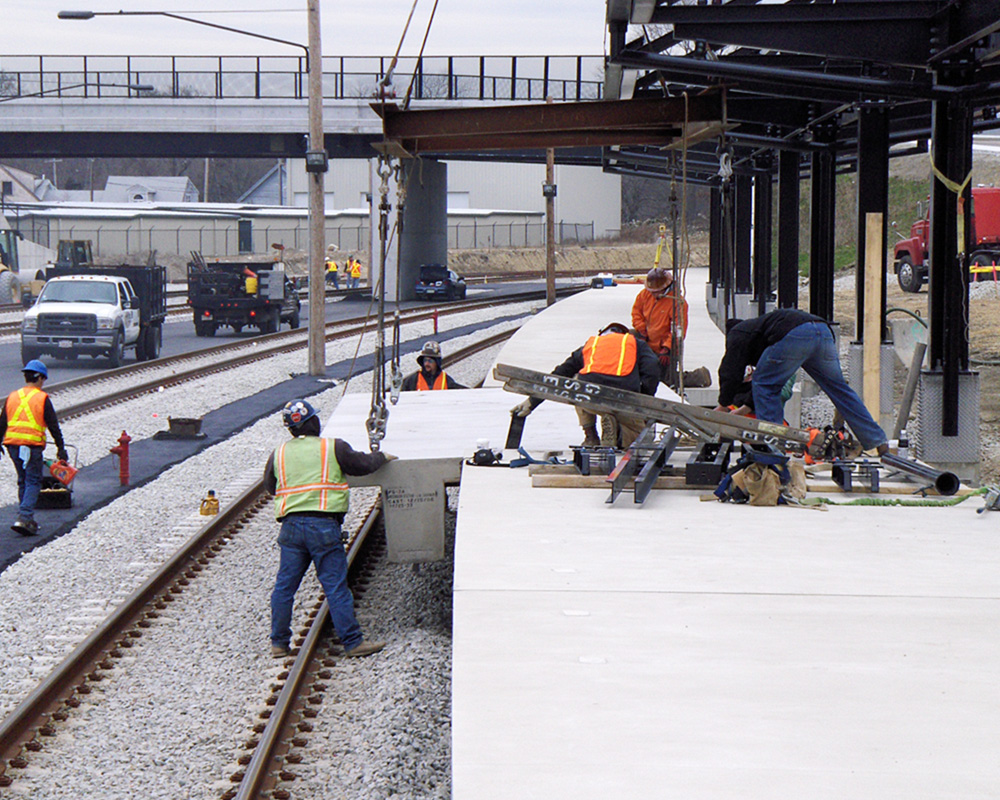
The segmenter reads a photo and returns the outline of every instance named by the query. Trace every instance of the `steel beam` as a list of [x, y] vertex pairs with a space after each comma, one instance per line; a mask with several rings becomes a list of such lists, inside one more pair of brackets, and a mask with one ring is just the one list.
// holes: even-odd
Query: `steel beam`
[[382, 117], [386, 140], [399, 144], [409, 153], [464, 149], [485, 150], [628, 144], [672, 144], [683, 135], [702, 138], [719, 134], [724, 117], [724, 95], [713, 92], [689, 98], [662, 98], [653, 100], [603, 101], [516, 105], [474, 108], [403, 111], [394, 105], [373, 104], [374, 110]]

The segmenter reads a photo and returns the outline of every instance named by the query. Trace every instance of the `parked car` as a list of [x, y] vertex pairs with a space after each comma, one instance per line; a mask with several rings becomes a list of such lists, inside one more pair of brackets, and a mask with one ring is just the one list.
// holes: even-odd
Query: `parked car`
[[417, 297], [421, 299], [427, 299], [439, 297], [449, 300], [465, 298], [467, 290], [465, 280], [455, 272], [442, 265], [421, 265], [420, 270], [420, 276], [415, 288]]

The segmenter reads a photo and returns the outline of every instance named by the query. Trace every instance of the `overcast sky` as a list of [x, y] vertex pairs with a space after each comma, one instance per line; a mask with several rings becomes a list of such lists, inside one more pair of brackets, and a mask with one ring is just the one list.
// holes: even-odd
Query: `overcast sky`
[[[297, 0], [289, 6], [275, 0], [164, 0], [7, 0], [3, 14], [3, 52], [10, 54], [70, 55], [141, 54], [288, 54], [288, 47], [162, 17], [96, 18], [87, 21], [57, 20], [58, 10], [126, 11], [167, 11], [306, 44], [306, 0]], [[606, 0], [439, 0], [425, 54], [474, 55], [567, 54], [598, 55], [604, 52]], [[322, 48], [324, 55], [391, 55], [397, 49], [413, 0], [321, 0]], [[434, 0], [419, 0], [401, 52], [412, 56], [419, 51]], [[211, 9], [228, 9], [227, 13], [206, 13]]]

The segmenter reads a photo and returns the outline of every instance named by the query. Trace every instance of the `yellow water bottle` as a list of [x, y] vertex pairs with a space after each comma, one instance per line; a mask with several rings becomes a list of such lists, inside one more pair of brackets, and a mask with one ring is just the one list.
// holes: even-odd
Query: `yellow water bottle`
[[201, 501], [199, 514], [205, 516], [210, 516], [217, 515], [219, 511], [219, 501], [215, 494], [214, 490], [209, 490], [206, 497]]

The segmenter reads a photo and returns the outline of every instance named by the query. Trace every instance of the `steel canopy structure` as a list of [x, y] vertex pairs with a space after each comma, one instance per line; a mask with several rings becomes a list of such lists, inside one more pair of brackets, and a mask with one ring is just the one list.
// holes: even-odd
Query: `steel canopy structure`
[[[607, 0], [610, 48], [605, 97], [673, 98], [720, 86], [726, 86], [728, 131], [716, 141], [696, 144], [687, 152], [686, 171], [689, 179], [713, 185], [712, 283], [726, 294], [751, 293], [762, 312], [771, 295], [771, 190], [777, 177], [777, 305], [796, 306], [799, 251], [799, 179], [811, 177], [810, 311], [832, 320], [835, 175], [845, 170], [858, 171], [858, 287], [864, 286], [866, 268], [882, 271], [882, 330], [885, 337], [885, 265], [865, 263], [865, 218], [880, 212], [885, 252], [889, 157], [928, 151], [933, 167], [929, 295], [930, 341], [928, 378], [940, 379], [940, 435], [945, 442], [959, 436], [959, 419], [978, 425], [978, 382], [975, 386], [976, 415], [959, 406], [969, 372], [967, 255], [970, 250], [972, 135], [999, 126], [1000, 75], [1000, 7], [992, 0], [850, 0], [843, 2], [756, 3], [745, 0], [692, 4], [670, 0]], [[677, 155], [628, 146], [605, 151], [606, 169], [623, 174], [667, 176], [677, 171]], [[863, 292], [858, 291], [857, 320], [864, 318]], [[753, 243], [745, 225], [751, 218], [754, 213]], [[723, 157], [733, 176], [719, 173]]]

